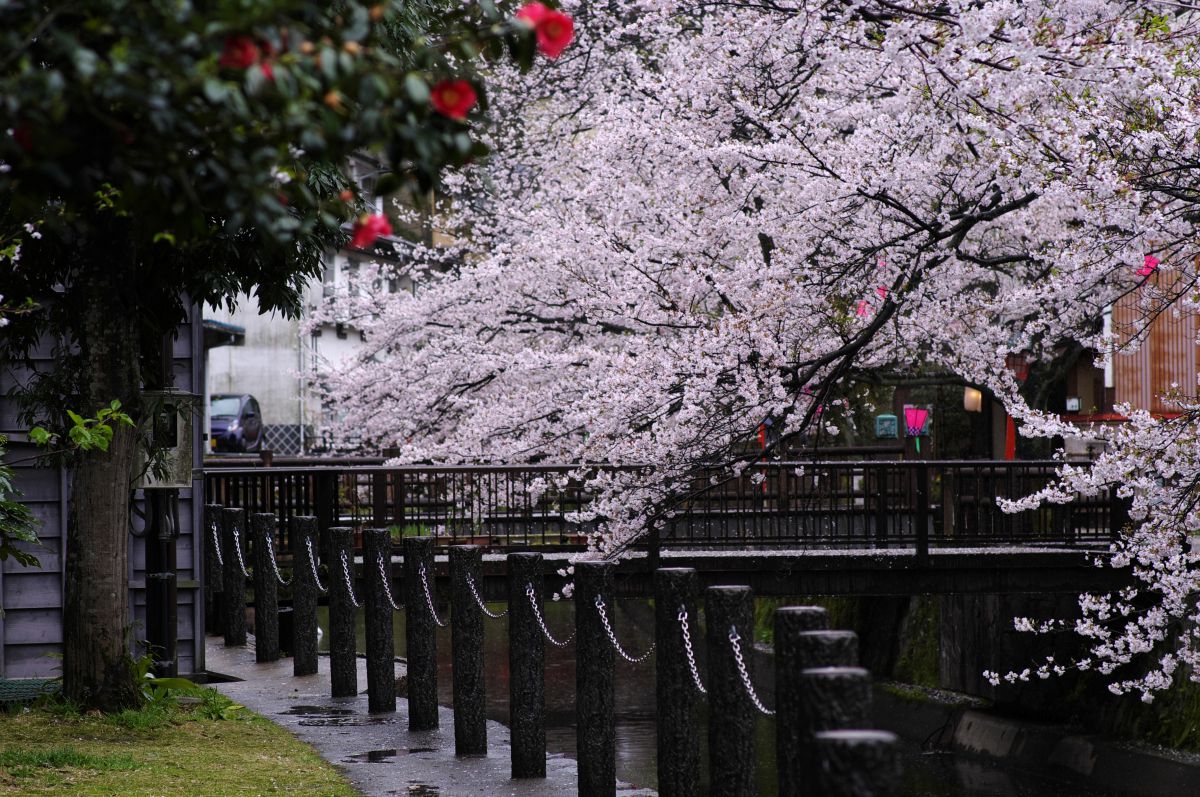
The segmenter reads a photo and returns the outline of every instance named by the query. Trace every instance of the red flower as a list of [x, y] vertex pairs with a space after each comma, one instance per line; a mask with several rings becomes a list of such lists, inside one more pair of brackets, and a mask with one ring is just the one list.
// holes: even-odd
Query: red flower
[[550, 59], [556, 59], [573, 39], [573, 21], [570, 16], [559, 11], [551, 9], [539, 2], [530, 2], [521, 8], [516, 17], [535, 29], [539, 50]]
[[271, 64], [265, 61], [260, 64], [260, 69], [264, 77], [270, 82], [274, 82], [275, 78]]
[[477, 95], [471, 84], [464, 80], [442, 80], [434, 86], [431, 93], [431, 103], [437, 112], [454, 119], [464, 119], [468, 112], [477, 103]]
[[365, 215], [356, 220], [352, 232], [352, 237], [349, 245], [353, 248], [363, 249], [371, 245], [380, 235], [391, 235], [392, 229], [389, 220], [382, 214]]
[[222, 67], [238, 69], [244, 69], [248, 68], [259, 60], [260, 54], [259, 48], [251, 37], [244, 35], [226, 37], [224, 49], [218, 64]]
[[33, 152], [33, 141], [30, 129], [25, 123], [19, 123], [12, 131], [12, 136], [16, 143], [27, 153]]

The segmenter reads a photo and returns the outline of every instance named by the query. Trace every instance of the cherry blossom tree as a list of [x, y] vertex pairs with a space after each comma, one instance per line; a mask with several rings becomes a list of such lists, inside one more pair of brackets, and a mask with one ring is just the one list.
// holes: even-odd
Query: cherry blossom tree
[[[325, 310], [362, 328], [369, 345], [359, 359], [319, 376], [350, 428], [401, 452], [400, 461], [578, 461], [600, 495], [591, 510], [603, 523], [596, 550], [614, 557], [663, 520], [689, 488], [698, 465], [739, 473], [764, 452], [744, 446], [765, 418], [782, 434], [766, 451], [833, 421], [832, 400], [876, 372], [905, 373], [932, 366], [991, 389], [1030, 436], [1076, 435], [1080, 431], [1026, 404], [1005, 361], [1015, 351], [1046, 358], [1066, 339], [1111, 356], [1099, 320], [1105, 308], [1132, 291], [1149, 295], [1141, 331], [1157, 311], [1196, 311], [1199, 19], [1185, 4], [1109, 0], [789, 2], [697, 3], [647, 1], [564, 4], [580, 23], [581, 42], [532, 84], [501, 68], [491, 91], [494, 156], [450, 180], [447, 227], [461, 243], [452, 249], [420, 252], [408, 268], [418, 287], [412, 295], [373, 291], [384, 267], [373, 267]], [[1063, 500], [1118, 485], [1134, 499], [1134, 520], [1113, 563], [1135, 562], [1140, 588], [1158, 598], [1155, 613], [1122, 616], [1131, 599], [1088, 597], [1081, 629], [1113, 669], [1166, 644], [1169, 623], [1197, 613], [1194, 557], [1181, 551], [1180, 537], [1197, 526], [1198, 418], [1195, 410], [1169, 424], [1141, 415], [1111, 433], [1111, 447], [1091, 471], [1064, 467], [1061, 485], [1029, 500]], [[1184, 640], [1145, 678], [1124, 679], [1119, 688], [1158, 688], [1188, 653]], [[591, 465], [645, 463], [636, 474], [589, 470]], [[1154, 273], [1175, 272], [1169, 291], [1153, 288]]]

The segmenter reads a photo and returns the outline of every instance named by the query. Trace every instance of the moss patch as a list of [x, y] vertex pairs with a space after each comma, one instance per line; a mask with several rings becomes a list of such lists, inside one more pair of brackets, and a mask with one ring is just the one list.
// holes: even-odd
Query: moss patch
[[348, 797], [357, 795], [343, 777], [312, 750], [275, 724], [244, 710], [230, 714], [228, 701], [207, 689], [203, 702], [195, 706], [153, 706], [116, 715], [82, 715], [68, 707], [50, 706], [8, 715], [0, 714], [0, 794], [41, 795], [50, 794], [175, 797], [277, 794]]

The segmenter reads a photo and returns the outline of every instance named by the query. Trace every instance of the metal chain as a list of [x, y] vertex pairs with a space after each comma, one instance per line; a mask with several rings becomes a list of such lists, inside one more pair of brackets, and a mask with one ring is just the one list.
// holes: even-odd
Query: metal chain
[[313, 549], [313, 541], [312, 537], [306, 537], [305, 540], [307, 555], [311, 568], [315, 586], [320, 593], [325, 593], [328, 591], [327, 587], [322, 585], [319, 578], [317, 562]]
[[735, 626], [730, 627], [729, 641], [732, 647], [736, 663], [741, 679], [749, 697], [756, 708], [765, 715], [774, 716], [776, 712], [765, 707], [753, 687], [739, 644], [740, 638]]
[[293, 579], [284, 580], [280, 572], [277, 562], [273, 546], [272, 534], [268, 533], [263, 537], [266, 543], [270, 565], [279, 584], [286, 587], [291, 584]]
[[686, 657], [694, 684], [700, 694], [708, 694], [702, 682], [698, 669], [690, 636], [687, 608], [681, 604], [677, 618], [680, 624]]
[[437, 627], [442, 628], [446, 627], [447, 623], [441, 620], [438, 616], [432, 600], [431, 591], [428, 583], [425, 566], [421, 565], [419, 569], [419, 575], [427, 605], [431, 616]]
[[526, 594], [529, 600], [537, 622], [546, 639], [553, 645], [560, 648], [565, 647], [575, 638], [575, 630], [565, 639], [561, 641], [555, 639], [544, 622], [532, 582], [528, 582], [526, 589]]
[[486, 606], [480, 595], [473, 577], [472, 573], [466, 573], [466, 580], [473, 597], [484, 614], [493, 619], [499, 619], [508, 614], [508, 608], [498, 613], [491, 612]]
[[385, 568], [384, 559], [382, 552], [377, 555], [377, 568], [380, 575], [385, 597], [388, 602], [394, 611], [401, 611], [402, 607], [395, 602], [390, 587], [388, 575]]
[[251, 574], [246, 568], [243, 557], [242, 546], [240, 540], [240, 535], [237, 526], [233, 524], [232, 528], [233, 542], [234, 540], [237, 561], [244, 577], [251, 578]]
[[214, 548], [219, 567], [224, 567], [224, 562], [222, 554], [220, 537], [217, 523], [212, 523], [211, 528]]
[[653, 652], [657, 643], [652, 643], [649, 649], [640, 656], [635, 657], [624, 650], [617, 640], [608, 618], [604, 602], [602, 596], [598, 595], [595, 598], [595, 604], [604, 628], [611, 643], [618, 654], [627, 661], [631, 663], [639, 663], [645, 661]]
[[357, 609], [361, 607], [361, 603], [355, 594], [346, 551], [342, 550], [340, 553], [341, 565], [348, 596], [353, 607]]

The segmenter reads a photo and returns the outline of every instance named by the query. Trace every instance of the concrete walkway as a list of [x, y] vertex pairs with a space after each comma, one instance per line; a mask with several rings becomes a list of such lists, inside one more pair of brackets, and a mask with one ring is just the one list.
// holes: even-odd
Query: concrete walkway
[[[546, 779], [515, 780], [510, 777], [509, 730], [500, 723], [488, 721], [489, 754], [485, 757], [457, 758], [454, 753], [453, 712], [442, 706], [439, 729], [411, 734], [407, 728], [406, 700], [401, 697], [395, 714], [369, 714], [367, 710], [365, 659], [359, 658], [358, 682], [362, 694], [352, 698], [331, 698], [327, 656], [320, 657], [318, 675], [293, 677], [291, 658], [261, 665], [254, 661], [253, 638], [246, 648], [225, 648], [220, 637], [208, 637], [206, 644], [207, 670], [243, 680], [212, 685], [232, 700], [285, 727], [298, 738], [314, 747], [321, 756], [341, 769], [365, 797], [494, 797], [505, 794], [515, 797], [559, 797], [576, 793], [576, 763], [569, 757], [553, 754], [548, 757]], [[618, 785], [618, 793], [625, 797], [656, 794], [648, 790]]]

